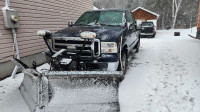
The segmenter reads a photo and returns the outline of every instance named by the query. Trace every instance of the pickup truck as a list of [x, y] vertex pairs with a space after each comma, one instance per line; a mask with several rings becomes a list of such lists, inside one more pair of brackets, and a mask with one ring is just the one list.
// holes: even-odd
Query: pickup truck
[[152, 22], [143, 22], [141, 25], [142, 28], [140, 36], [143, 37], [145, 36], [154, 38], [156, 34], [155, 27], [154, 28], [154, 23]]
[[[37, 35], [43, 36], [44, 39], [50, 51], [49, 56], [59, 54], [63, 54], [58, 58], [54, 59], [50, 62], [52, 66], [51, 69], [60, 71], [64, 70], [73, 71], [122, 71], [125, 75], [128, 63], [128, 58], [132, 52], [138, 52], [140, 45], [140, 30], [137, 30], [137, 26], [134, 18], [132, 13], [127, 10], [122, 10], [114, 9], [112, 10], [102, 10], [88, 11], [81, 15], [79, 19], [75, 23], [69, 22], [68, 27], [59, 31], [54, 33], [50, 33], [49, 31], [39, 31]], [[52, 57], [57, 57], [56, 55]], [[64, 65], [69, 64], [66, 66]]]

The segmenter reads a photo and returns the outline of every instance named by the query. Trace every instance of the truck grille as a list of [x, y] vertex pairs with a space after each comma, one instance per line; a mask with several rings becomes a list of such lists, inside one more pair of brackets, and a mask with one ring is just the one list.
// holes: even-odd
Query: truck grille
[[[100, 41], [97, 39], [93, 39], [85, 41], [79, 37], [53, 37], [53, 49], [56, 51], [58, 51], [62, 49], [67, 49], [68, 56], [69, 55], [77, 55], [79, 53], [80, 56], [83, 57], [98, 57], [100, 54]], [[85, 42], [85, 46], [86, 47], [82, 48], [84, 44]], [[82, 51], [80, 54], [80, 50], [82, 49]]]

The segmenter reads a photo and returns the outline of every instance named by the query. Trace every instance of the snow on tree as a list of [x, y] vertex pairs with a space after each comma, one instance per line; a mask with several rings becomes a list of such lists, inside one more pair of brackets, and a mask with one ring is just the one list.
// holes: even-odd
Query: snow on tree
[[158, 25], [156, 26], [160, 29], [164, 29], [168, 27], [175, 28], [188, 28], [194, 26], [196, 26], [197, 22], [198, 8], [198, 0], [94, 0], [94, 5], [101, 9], [104, 8], [114, 8], [127, 9], [131, 11], [140, 6], [152, 11], [158, 13], [160, 16], [158, 20]]
[[181, 5], [183, 0], [172, 0], [172, 28], [174, 29], [176, 23], [178, 12], [179, 14], [180, 7]]

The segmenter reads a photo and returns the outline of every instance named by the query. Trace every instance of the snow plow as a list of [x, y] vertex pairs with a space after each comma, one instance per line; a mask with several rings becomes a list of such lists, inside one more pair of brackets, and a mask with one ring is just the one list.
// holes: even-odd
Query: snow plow
[[16, 65], [23, 70], [24, 74], [24, 79], [20, 87], [20, 91], [24, 98], [31, 111], [32, 112], [58, 112], [56, 111], [63, 112], [118, 112], [120, 111], [118, 99], [118, 87], [121, 80], [122, 74], [121, 72], [114, 72], [92, 71], [49, 71], [41, 73], [38, 72], [34, 69], [28, 67], [19, 60], [13, 59]]

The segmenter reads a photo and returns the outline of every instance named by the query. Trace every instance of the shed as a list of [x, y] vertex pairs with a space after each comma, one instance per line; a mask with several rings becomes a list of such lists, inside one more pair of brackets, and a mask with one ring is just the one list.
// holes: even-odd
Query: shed
[[156, 13], [146, 9], [142, 7], [137, 7], [139, 8], [134, 9], [132, 12], [135, 18], [135, 19], [137, 22], [138, 23], [144, 22], [151, 21], [155, 24], [154, 25], [156, 28], [157, 30], [157, 21], [160, 15]]
[[[62, 29], [67, 27], [69, 21], [73, 21], [73, 22], [78, 19], [80, 15], [86, 11], [91, 10], [93, 10], [93, 0], [44, 0], [10, 0], [10, 4], [12, 9], [14, 9], [19, 12], [19, 21], [20, 25], [18, 29], [17, 30], [17, 38], [21, 60], [30, 66], [33, 61], [37, 62], [37, 64], [41, 64], [45, 62], [46, 61], [45, 54], [41, 52], [43, 52], [47, 49], [45, 44], [42, 38], [38, 36], [36, 32], [39, 30], [49, 30], [53, 32], [55, 32]], [[4, 28], [3, 15], [1, 11], [1, 9], [0, 12], [0, 79], [5, 77], [12, 73], [14, 66], [15, 65], [9, 61], [12, 57], [15, 51], [13, 47], [13, 39], [12, 34], [10, 29], [8, 29]], [[4, 0], [0, 0], [0, 9], [6, 5]]]

